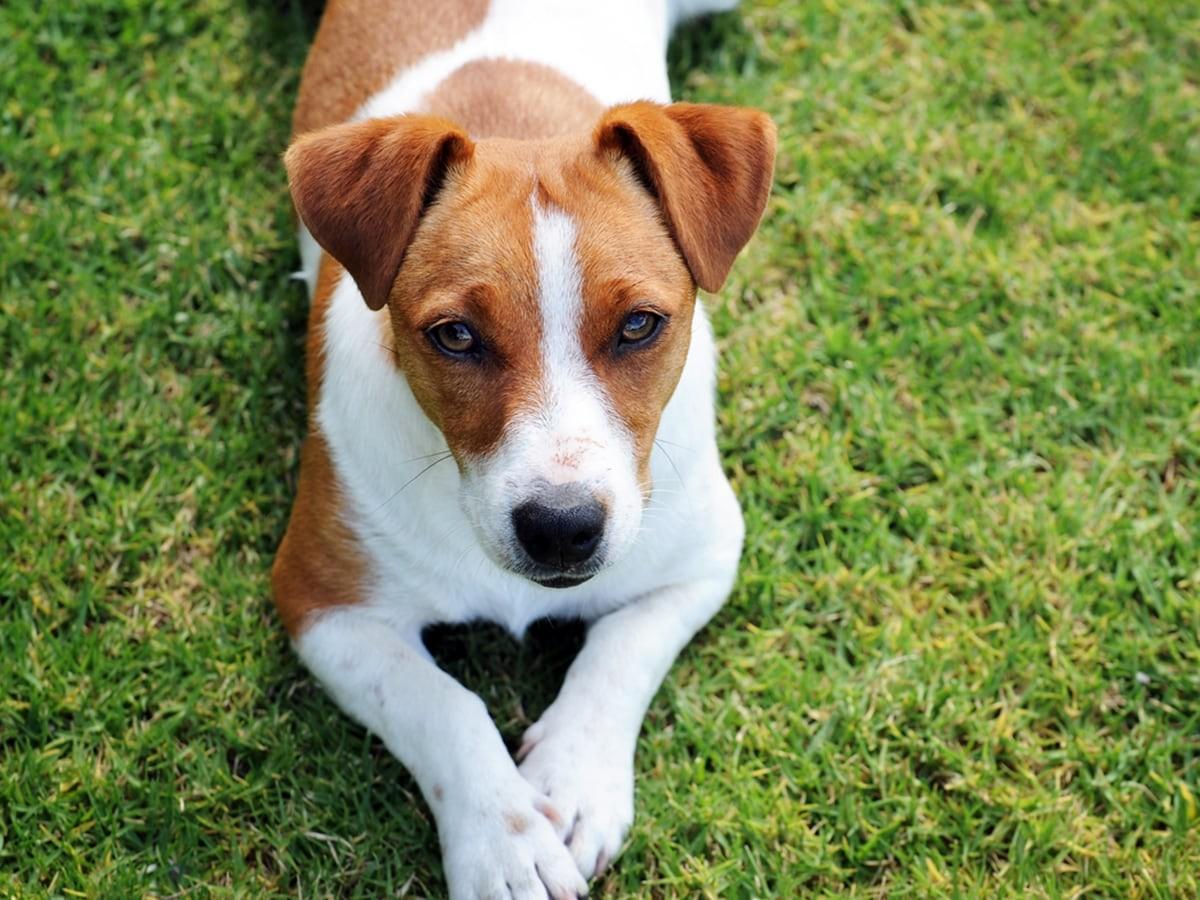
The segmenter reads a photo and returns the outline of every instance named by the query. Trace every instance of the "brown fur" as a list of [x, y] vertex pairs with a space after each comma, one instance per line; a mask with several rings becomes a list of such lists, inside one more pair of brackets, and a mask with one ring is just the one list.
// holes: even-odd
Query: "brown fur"
[[[389, 301], [396, 361], [430, 419], [440, 428], [458, 459], [486, 455], [501, 441], [507, 424], [518, 412], [537, 406], [541, 390], [541, 327], [529, 197], [536, 189], [540, 203], [561, 208], [576, 221], [583, 282], [584, 315], [581, 338], [586, 354], [633, 438], [643, 482], [649, 486], [649, 459], [661, 412], [677, 384], [689, 345], [695, 287], [655, 204], [624, 162], [597, 151], [584, 134], [545, 142], [481, 141], [470, 164], [456, 171], [418, 229]], [[448, 360], [431, 345], [425, 333], [433, 324], [451, 319], [471, 322], [489, 349], [480, 364]], [[667, 326], [651, 348], [616, 354], [614, 340], [628, 314], [645, 308], [668, 317]]]
[[435, 51], [446, 50], [483, 22], [488, 9], [488, 0], [456, 0], [430, 4], [427, 0], [331, 0], [327, 4], [303, 70], [298, 100], [293, 119], [293, 137], [345, 121], [397, 74]]
[[309, 613], [328, 606], [357, 602], [366, 564], [357, 550], [357, 538], [346, 524], [347, 511], [325, 441], [314, 420], [324, 369], [324, 326], [332, 294], [344, 272], [340, 265], [327, 255], [323, 257], [310, 310], [306, 346], [306, 371], [310, 432], [302, 450], [299, 485], [289, 524], [272, 569], [273, 593], [278, 610], [289, 633], [297, 637]]
[[720, 290], [735, 258], [755, 230], [763, 212], [771, 186], [776, 144], [775, 127], [769, 117], [758, 110], [683, 103], [662, 106], [645, 101], [616, 107], [607, 112], [594, 132], [599, 146], [630, 158], [659, 200], [672, 233], [699, 287], [710, 292]]
[[460, 123], [473, 138], [499, 137], [523, 139], [549, 138], [590, 129], [602, 111], [600, 104], [584, 89], [555, 70], [537, 63], [498, 59], [483, 59], [468, 63], [451, 74], [425, 100], [424, 112]]
[[[560, 207], [577, 222], [586, 312], [581, 337], [587, 354], [634, 439], [644, 479], [659, 417], [679, 378], [689, 343], [694, 287], [656, 203], [637, 180], [629, 163], [596, 147], [584, 133], [547, 141], [485, 140], [474, 146], [468, 161], [454, 166], [422, 220], [354, 241], [356, 247], [383, 245], [373, 256], [389, 260], [393, 244], [413, 235], [389, 294], [391, 340], [385, 340], [425, 412], [442, 431], [459, 461], [491, 452], [514, 414], [537, 404], [540, 388], [540, 317], [529, 198], [536, 188], [540, 202]], [[329, 149], [301, 153], [314, 141], [334, 147], [366, 140], [372, 145], [407, 139], [415, 116], [379, 121], [380, 132], [360, 124], [340, 126], [304, 140], [288, 155], [294, 186], [340, 180], [340, 172], [306, 172], [306, 165], [330, 166], [340, 158]], [[447, 359], [432, 346], [425, 333], [440, 321], [467, 320], [481, 335], [489, 350], [480, 365]], [[627, 315], [643, 308], [667, 317], [667, 326], [651, 348], [624, 354], [614, 352], [614, 339]], [[315, 237], [337, 229], [324, 219], [332, 192], [296, 200]], [[356, 185], [397, 177], [387, 156], [355, 148], [348, 157], [370, 157], [371, 164], [355, 170]], [[336, 221], [370, 222], [354, 198], [331, 209]]]
[[474, 145], [454, 123], [428, 116], [399, 116], [334, 126], [308, 135], [295, 142], [285, 155], [290, 187], [297, 211], [318, 243], [350, 272], [371, 310], [381, 308], [387, 299], [421, 215], [449, 169], [470, 159]]
[[[426, 414], [441, 429], [457, 459], [486, 454], [499, 442], [507, 422], [521, 410], [534, 404], [539, 390], [541, 358], [535, 350], [541, 337], [536, 271], [531, 242], [532, 216], [528, 200], [534, 174], [516, 145], [508, 142], [477, 155], [470, 166], [456, 173], [416, 233], [406, 263], [394, 285], [389, 306], [397, 362]], [[451, 320], [467, 320], [481, 335], [489, 350], [479, 364], [448, 359], [432, 345], [425, 333], [436, 323]]]
[[297, 496], [285, 535], [272, 568], [272, 584], [275, 601], [286, 629], [294, 637], [300, 633], [312, 612], [332, 606], [354, 603], [360, 600], [366, 565], [358, 549], [357, 537], [346, 524], [340, 486], [324, 438], [314, 424], [303, 446]]

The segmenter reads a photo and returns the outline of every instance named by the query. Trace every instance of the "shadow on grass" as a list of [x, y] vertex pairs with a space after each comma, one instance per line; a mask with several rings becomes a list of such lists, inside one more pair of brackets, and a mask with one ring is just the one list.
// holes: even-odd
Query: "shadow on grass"
[[518, 742], [522, 732], [553, 700], [571, 663], [584, 643], [585, 627], [582, 622], [542, 620], [533, 624], [523, 640], [518, 642], [499, 626], [483, 624], [463, 626], [435, 626], [424, 633], [425, 643], [441, 667], [465, 686], [483, 698], [511, 749]]
[[710, 71], [735, 71], [745, 75], [753, 71], [760, 62], [759, 49], [753, 35], [745, 26], [741, 12], [734, 11], [700, 18], [684, 24], [673, 35], [668, 50], [668, 73], [673, 96], [678, 96], [691, 73]]

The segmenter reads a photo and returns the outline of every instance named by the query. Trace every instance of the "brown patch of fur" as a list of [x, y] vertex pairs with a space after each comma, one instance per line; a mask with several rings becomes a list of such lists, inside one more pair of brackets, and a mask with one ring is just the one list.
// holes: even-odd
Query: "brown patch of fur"
[[402, 70], [409, 68], [429, 54], [447, 49], [483, 22], [489, 5], [488, 0], [455, 0], [451, 2], [432, 2], [428, 0], [332, 0], [327, 4], [303, 70], [298, 100], [293, 119], [293, 137], [344, 121]]
[[501, 137], [532, 140], [589, 130], [603, 109], [585, 89], [548, 66], [529, 62], [499, 59], [483, 59], [469, 62], [449, 75], [426, 99], [424, 112], [460, 123], [473, 138]]
[[664, 106], [648, 102], [638, 102], [609, 109], [594, 132], [599, 148], [628, 158], [661, 205], [665, 219], [697, 284], [706, 291], [715, 292], [721, 288], [736, 256], [756, 229], [770, 192], [776, 147], [775, 127], [767, 115], [757, 110], [701, 104], [678, 103]]
[[328, 606], [358, 602], [365, 564], [357, 549], [357, 539], [345, 523], [341, 491], [329, 457], [327, 445], [312, 419], [319, 398], [325, 363], [325, 324], [333, 292], [345, 271], [329, 256], [323, 253], [309, 315], [305, 356], [310, 433], [302, 449], [298, 492], [285, 535], [275, 560], [271, 576], [275, 602], [286, 628], [294, 638], [303, 631], [312, 613]]
[[[441, 430], [458, 459], [492, 451], [517, 413], [536, 406], [541, 396], [541, 328], [536, 261], [533, 255], [531, 196], [536, 192], [540, 204], [557, 206], [575, 220], [583, 280], [582, 347], [634, 440], [642, 482], [648, 487], [650, 453], [661, 414], [678, 381], [688, 349], [695, 288], [658, 207], [633, 174], [630, 164], [596, 149], [586, 132], [546, 141], [481, 140], [469, 165], [456, 170], [420, 225], [388, 303], [398, 362], [424, 411]], [[432, 347], [425, 331], [444, 320], [463, 320], [475, 327], [488, 351], [478, 363], [449, 359]], [[669, 318], [666, 326], [651, 348], [625, 353], [617, 351], [614, 341], [626, 317], [637, 309], [650, 309]]]
[[344, 522], [343, 498], [324, 438], [313, 424], [303, 447], [297, 496], [285, 535], [272, 568], [272, 585], [275, 602], [286, 629], [294, 638], [303, 632], [312, 613], [328, 607], [359, 602], [366, 565], [358, 549], [358, 538]]
[[[442, 431], [458, 459], [485, 454], [495, 446], [512, 416], [535, 403], [540, 387], [541, 358], [537, 348], [541, 337], [536, 269], [532, 245], [532, 212], [528, 201], [533, 181], [532, 162], [526, 154], [530, 146], [500, 141], [455, 174], [419, 228], [390, 296], [389, 309], [398, 363], [423, 410]], [[450, 319], [468, 322], [477, 332], [487, 350], [478, 362], [450, 359], [437, 350], [426, 335], [431, 326]]]
[[[531, 196], [562, 209], [576, 221], [583, 280], [584, 318], [581, 337], [587, 355], [634, 439], [643, 481], [648, 484], [649, 458], [659, 418], [677, 383], [689, 345], [695, 288], [657, 205], [637, 179], [629, 162], [597, 149], [585, 132], [545, 141], [480, 140], [467, 161], [450, 169], [439, 193], [417, 225], [389, 295], [390, 338], [381, 335], [427, 416], [440, 428], [458, 459], [484, 455], [496, 447], [513, 416], [536, 405], [541, 396], [541, 329], [536, 262], [533, 255]], [[436, 323], [463, 320], [477, 331], [486, 350], [478, 362], [450, 359], [435, 348], [426, 334]], [[621, 354], [613, 342], [627, 315], [645, 308], [667, 317], [668, 323], [651, 348]]]
[[301, 138], [290, 147], [285, 156], [292, 196], [298, 213], [316, 241], [350, 272], [371, 310], [383, 307], [421, 215], [451, 168], [469, 161], [474, 146], [462, 131], [451, 122], [427, 116], [398, 116], [333, 126]]
[[514, 835], [518, 835], [523, 833], [528, 829], [530, 822], [525, 818], [516, 813], [506, 812], [503, 817], [507, 830]]

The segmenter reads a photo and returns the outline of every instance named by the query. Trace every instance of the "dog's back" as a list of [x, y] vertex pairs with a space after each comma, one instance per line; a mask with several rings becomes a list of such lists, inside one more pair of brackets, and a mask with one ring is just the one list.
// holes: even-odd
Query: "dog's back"
[[373, 0], [333, 0], [327, 6], [304, 69], [292, 126], [294, 136], [360, 116], [443, 110], [475, 136], [540, 137], [553, 127], [565, 132], [579, 124], [586, 103], [608, 105], [640, 99], [669, 100], [663, 52], [672, 27], [683, 19], [735, 5], [729, 0]]

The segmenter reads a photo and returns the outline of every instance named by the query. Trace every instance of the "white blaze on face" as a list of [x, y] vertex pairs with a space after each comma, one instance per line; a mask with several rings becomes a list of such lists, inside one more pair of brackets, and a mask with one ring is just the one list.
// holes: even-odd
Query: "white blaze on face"
[[562, 210], [539, 206], [536, 196], [531, 199], [541, 321], [541, 386], [535, 406], [510, 422], [496, 451], [470, 468], [464, 482], [464, 503], [490, 554], [501, 563], [520, 568], [525, 560], [513, 532], [512, 511], [550, 486], [573, 484], [582, 488], [608, 510], [603, 541], [593, 560], [597, 569], [614, 562], [630, 549], [640, 525], [642, 502], [632, 441], [608, 402], [605, 391], [588, 362], [580, 340], [583, 306], [581, 270], [576, 249], [576, 223]]

